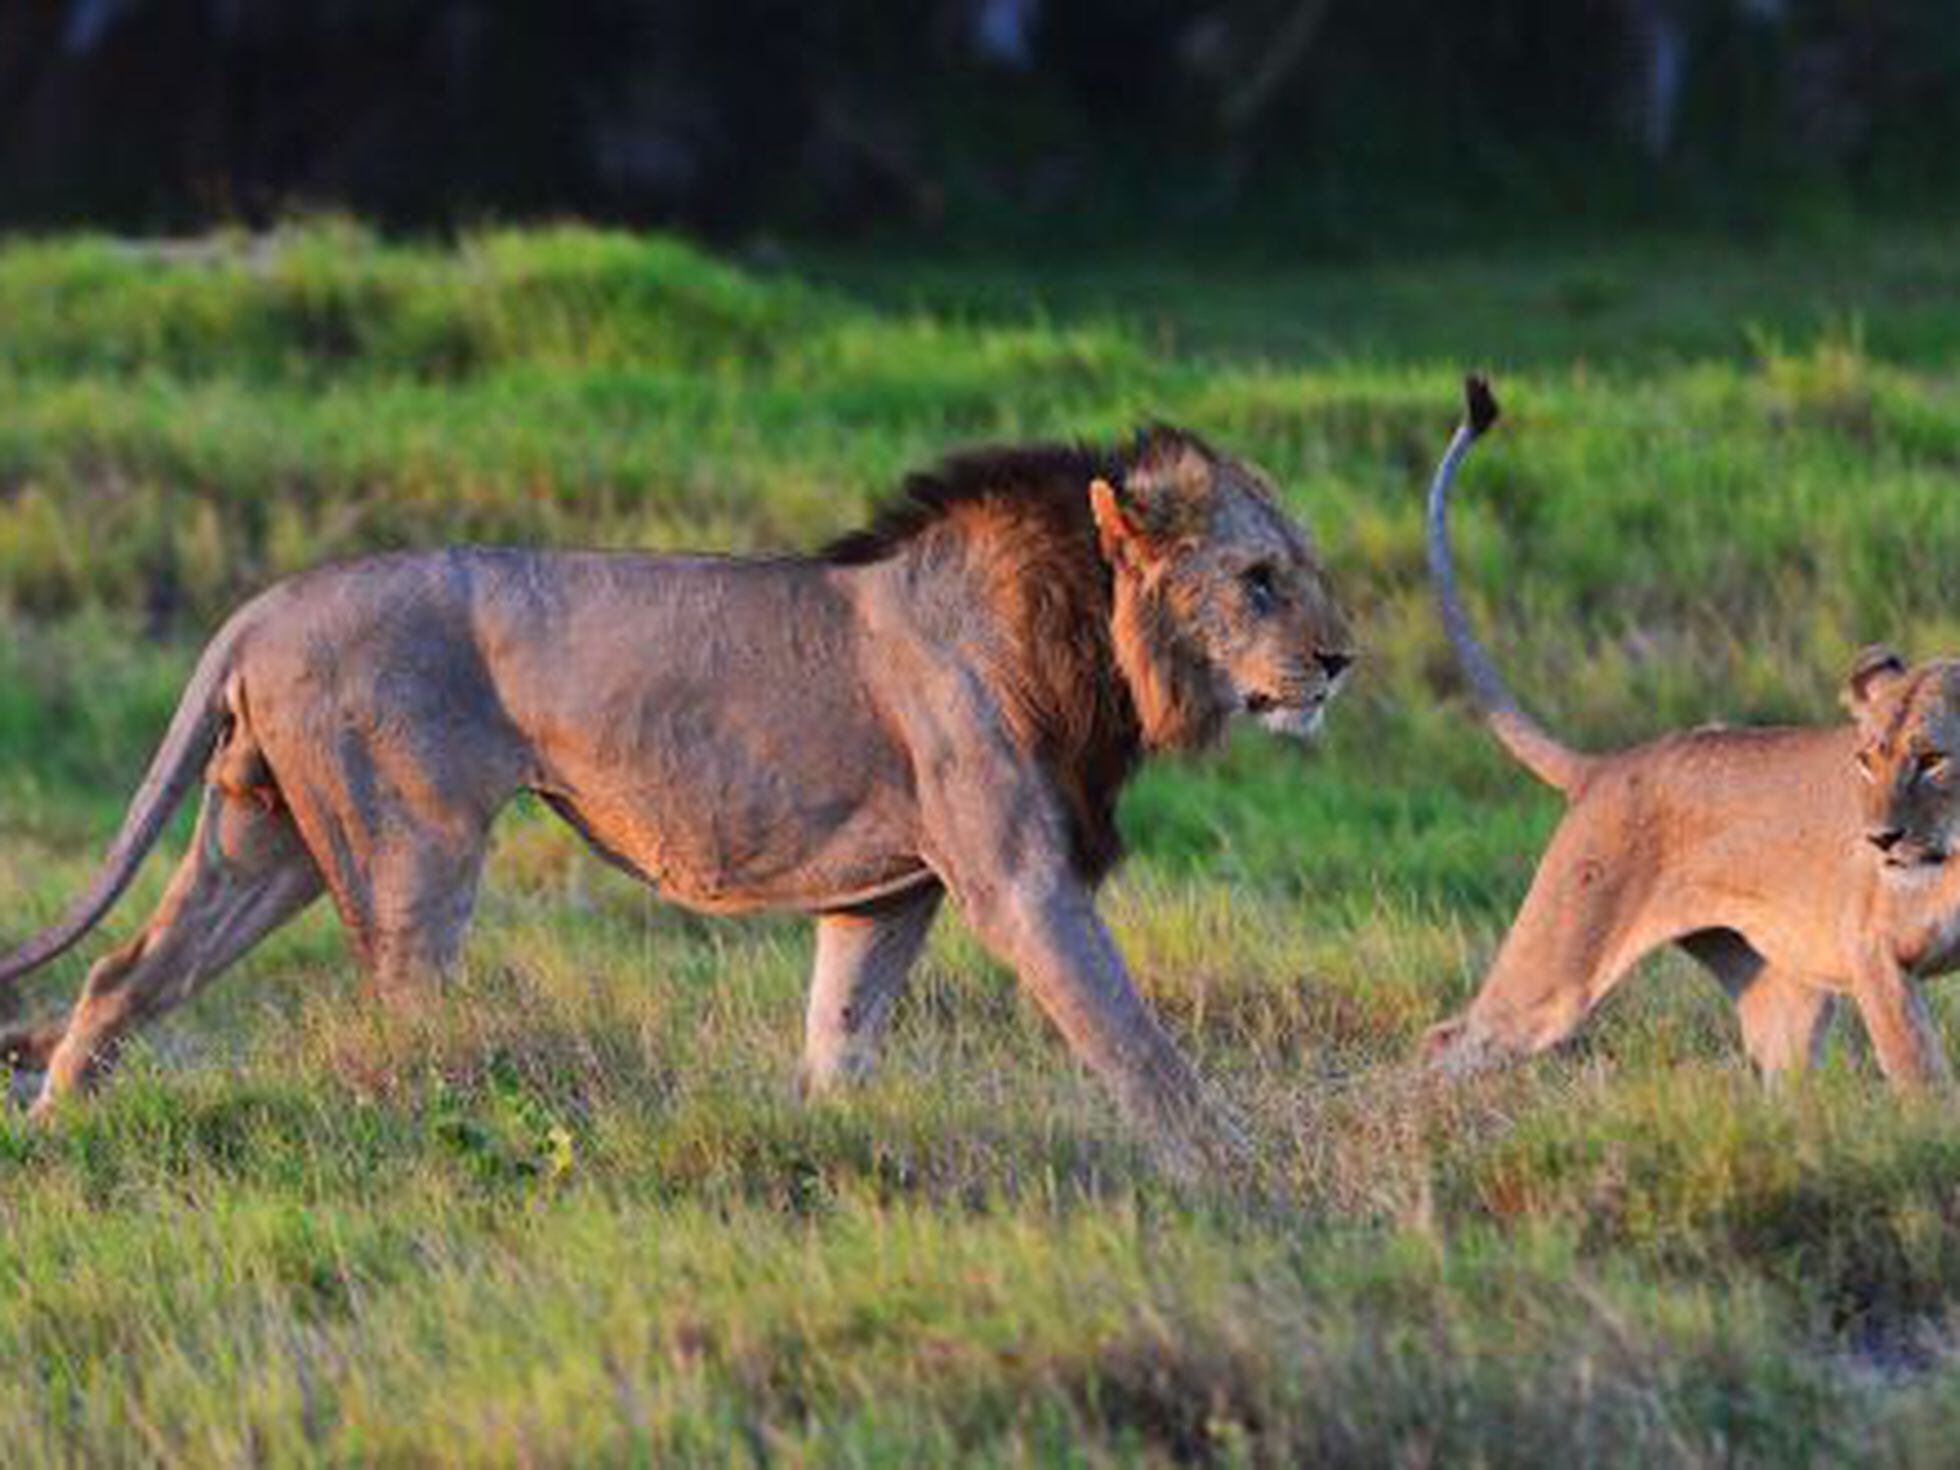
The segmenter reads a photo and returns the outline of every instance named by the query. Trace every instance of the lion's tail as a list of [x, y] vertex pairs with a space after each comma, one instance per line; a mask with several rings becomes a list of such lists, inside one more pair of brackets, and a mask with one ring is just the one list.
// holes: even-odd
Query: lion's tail
[[1464, 675], [1493, 732], [1509, 753], [1534, 775], [1562, 792], [1571, 792], [1589, 767], [1590, 758], [1564, 744], [1518, 706], [1475, 636], [1460, 601], [1448, 540], [1448, 500], [1456, 470], [1474, 442], [1494, 424], [1500, 410], [1485, 380], [1474, 376], [1465, 380], [1466, 417], [1450, 441], [1430, 487], [1427, 512], [1427, 555], [1441, 618]]
[[158, 839], [168, 819], [198, 780], [225, 720], [224, 684], [230, 669], [235, 633], [228, 627], [205, 650], [118, 833], [93, 880], [58, 922], [34, 936], [0, 961], [0, 1010], [9, 1007], [11, 988], [26, 975], [68, 950], [102, 918], [127, 888], [142, 861]]

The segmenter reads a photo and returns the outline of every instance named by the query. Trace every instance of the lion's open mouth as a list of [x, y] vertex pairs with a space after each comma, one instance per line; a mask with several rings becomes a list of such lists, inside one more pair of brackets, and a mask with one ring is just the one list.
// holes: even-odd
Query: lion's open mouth
[[1318, 733], [1329, 696], [1323, 693], [1292, 702], [1282, 701], [1269, 695], [1255, 694], [1247, 696], [1244, 701], [1244, 711], [1268, 731], [1295, 739], [1307, 739]]
[[1242, 711], [1270, 731], [1296, 739], [1308, 739], [1318, 733], [1326, 710], [1346, 682], [1347, 670], [1343, 659], [1342, 665], [1319, 683], [1319, 687], [1300, 690], [1297, 685], [1280, 694], [1267, 691], [1250, 691], [1241, 696]]
[[1950, 855], [1946, 849], [1934, 847], [1916, 847], [1907, 851], [1894, 850], [1885, 856], [1884, 865], [1888, 870], [1907, 871], [1929, 870], [1944, 865]]

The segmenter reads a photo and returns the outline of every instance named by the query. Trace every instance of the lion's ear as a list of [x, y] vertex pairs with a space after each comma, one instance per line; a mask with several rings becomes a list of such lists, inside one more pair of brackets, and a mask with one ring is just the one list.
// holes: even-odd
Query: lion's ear
[[1861, 715], [1886, 686], [1905, 674], [1907, 666], [1903, 657], [1889, 646], [1873, 645], [1865, 648], [1855, 657], [1847, 677], [1842, 695], [1843, 704], [1855, 715]]
[[1113, 566], [1121, 568], [1132, 566], [1148, 558], [1148, 542], [1139, 520], [1120, 492], [1106, 478], [1098, 477], [1092, 480], [1089, 489], [1091, 507], [1103, 556]]
[[1164, 558], [1178, 543], [1203, 533], [1213, 500], [1213, 467], [1207, 450], [1190, 434], [1165, 426], [1155, 426], [1141, 433], [1118, 486], [1099, 476], [1090, 486], [1090, 498], [1103, 552], [1113, 565], [1135, 567]]

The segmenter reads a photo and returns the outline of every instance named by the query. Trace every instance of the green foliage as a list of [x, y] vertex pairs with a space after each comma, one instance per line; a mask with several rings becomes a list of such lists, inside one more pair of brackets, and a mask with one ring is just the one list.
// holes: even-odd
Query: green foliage
[[[1103, 902], [1142, 988], [1250, 1122], [1262, 1166], [1240, 1192], [1176, 1188], [1158, 1176], [1030, 1006], [955, 922], [940, 926], [873, 1082], [851, 1099], [805, 1107], [790, 1094], [808, 936], [794, 921], [709, 922], [672, 911], [590, 861], [548, 812], [523, 805], [504, 821], [466, 974], [412, 1027], [364, 1005], [329, 914], [314, 912], [137, 1045], [115, 1088], [43, 1132], [0, 1118], [0, 1433], [9, 1461], [582, 1462], [1832, 1463], [1850, 1455], [1939, 1464], [1960, 1425], [1960, 1119], [1887, 1097], [1849, 1028], [1822, 1077], [1767, 1093], [1748, 1078], [1720, 995], [1679, 956], [1652, 963], [1572, 1051], [1510, 1074], [1442, 1087], [1406, 1069], [1420, 1032], [1469, 993], [1520, 896], [1556, 806], [1497, 755], [1462, 706], [1422, 579], [1419, 490], [1454, 415], [1458, 365], [1496, 357], [1507, 419], [1465, 474], [1459, 542], [1465, 583], [1506, 674], [1557, 727], [1600, 745], [1703, 719], [1827, 719], [1848, 651], [1881, 635], [1921, 654], [1960, 643], [1946, 569], [1960, 563], [1960, 408], [1942, 343], [1959, 256], [1945, 237], [1859, 236], [1834, 262], [1635, 245], [1595, 255], [1209, 279], [1120, 262], [1039, 277], [1039, 310], [995, 299], [999, 275], [821, 262], [824, 285], [758, 276], [669, 241], [558, 230], [409, 248], [340, 225], [167, 261], [88, 240], [0, 248], [0, 833], [9, 935], [51, 918], [79, 887], [166, 719], [201, 632], [253, 585], [324, 556], [456, 536], [747, 548], [805, 546], [854, 522], [905, 467], [974, 437], [1116, 434], [1151, 414], [1183, 421], [1265, 464], [1317, 536], [1363, 621], [1362, 674], [1310, 757], [1246, 733], [1214, 757], [1153, 769], [1124, 806], [1134, 857]], [[124, 933], [165, 881], [154, 861], [109, 926]], [[74, 986], [82, 958], [38, 981], [44, 999]]]

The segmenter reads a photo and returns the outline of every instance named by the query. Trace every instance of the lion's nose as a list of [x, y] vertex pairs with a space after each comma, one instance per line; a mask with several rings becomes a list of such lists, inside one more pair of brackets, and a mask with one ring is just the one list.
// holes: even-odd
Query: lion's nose
[[1902, 840], [1905, 834], [1903, 828], [1897, 827], [1869, 829], [1866, 834], [1867, 840], [1881, 852], [1888, 852]]
[[1316, 655], [1316, 659], [1326, 678], [1331, 681], [1338, 677], [1353, 664], [1353, 656], [1347, 653], [1333, 652], [1321, 652]]

